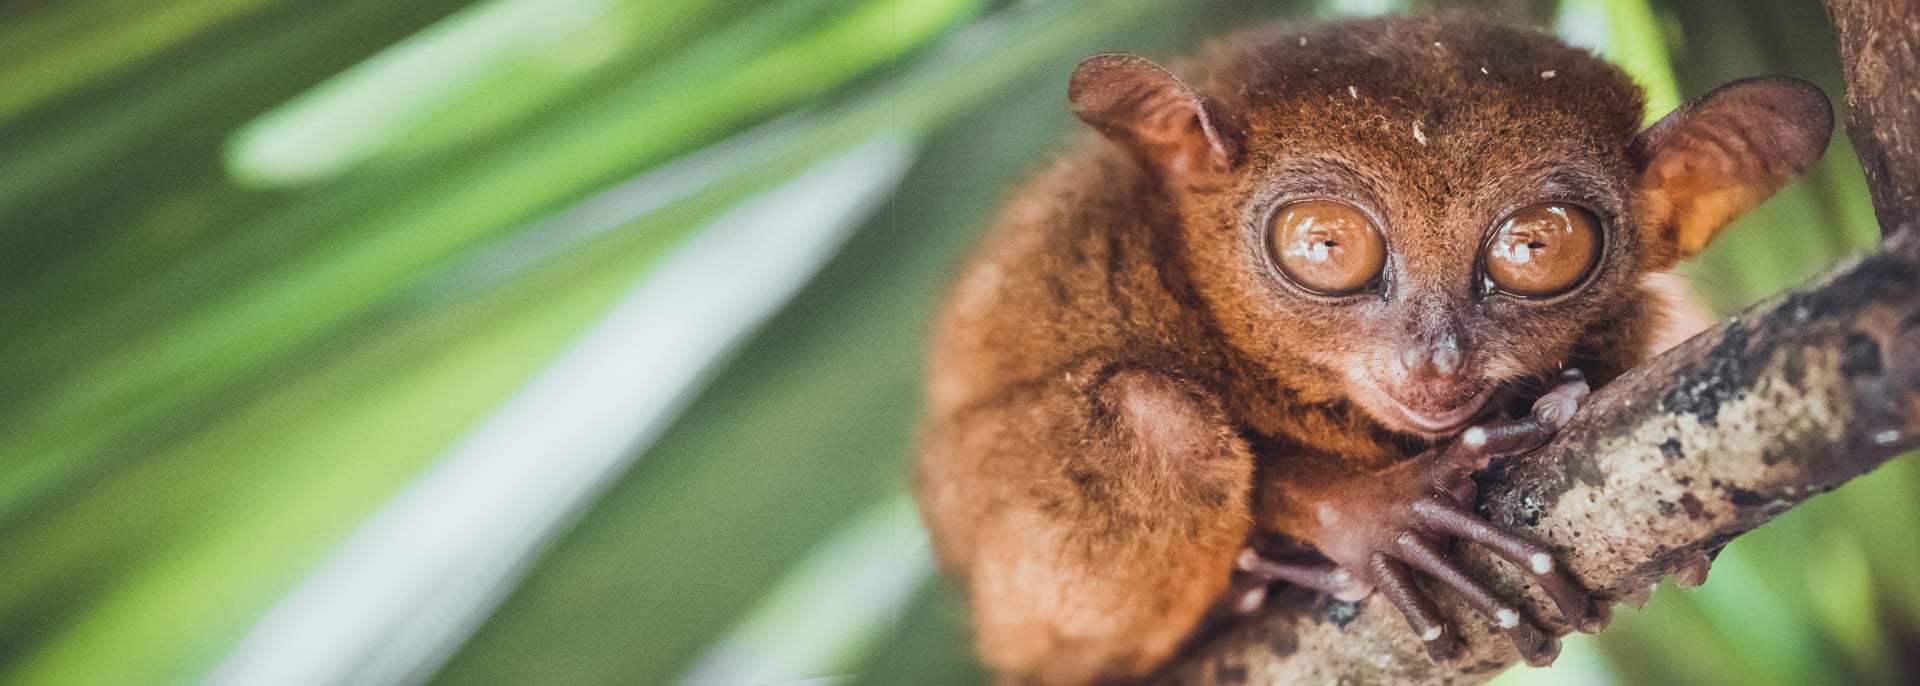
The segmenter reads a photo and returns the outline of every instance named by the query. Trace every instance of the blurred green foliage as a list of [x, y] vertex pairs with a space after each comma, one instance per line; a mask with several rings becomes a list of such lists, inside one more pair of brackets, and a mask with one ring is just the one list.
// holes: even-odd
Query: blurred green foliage
[[[943, 286], [1010, 186], [1067, 140], [1064, 79], [1078, 57], [1105, 49], [1174, 56], [1221, 32], [1262, 19], [1397, 3], [1186, 3], [947, 0], [342, 0], [323, 4], [245, 0], [28, 0], [0, 5], [0, 409], [0, 682], [65, 684], [168, 684], [202, 679], [262, 615], [397, 490], [423, 472], [717, 214], [884, 130], [925, 142], [891, 202], [725, 366], [668, 431], [561, 536], [455, 655], [420, 658], [441, 683], [674, 683], [722, 641], [811, 587], [784, 577], [838, 531], [876, 531], [872, 513], [896, 503], [911, 446], [924, 334]], [[1664, 590], [1597, 640], [1575, 641], [1562, 668], [1511, 673], [1512, 681], [1581, 676], [1626, 682], [1908, 683], [1920, 680], [1920, 515], [1917, 466], [1908, 458], [1812, 503], [1731, 546], [1702, 590]], [[1569, 0], [1557, 11], [1668, 102], [1752, 72], [1787, 73], [1841, 92], [1824, 18], [1814, 0]], [[1851, 150], [1836, 144], [1818, 170], [1744, 221], [1686, 274], [1715, 307], [1730, 312], [1872, 243], [1875, 227]], [[930, 583], [891, 621], [792, 678], [858, 671], [861, 684], [979, 684], [957, 599]], [[652, 201], [579, 226], [556, 221], [632, 181], [653, 190]], [[1516, 16], [1553, 17], [1555, 2], [1471, 2]], [[924, 555], [893, 532], [872, 544], [895, 555]], [[794, 619], [781, 627], [802, 642], [815, 630]]]

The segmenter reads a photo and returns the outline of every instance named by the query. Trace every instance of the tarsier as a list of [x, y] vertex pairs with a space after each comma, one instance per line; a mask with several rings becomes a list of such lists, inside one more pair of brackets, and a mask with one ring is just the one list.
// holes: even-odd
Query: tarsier
[[[1724, 226], [1813, 164], [1831, 136], [1832, 110], [1818, 89], [1790, 78], [1762, 77], [1728, 83], [1643, 128], [1643, 94], [1619, 68], [1541, 33], [1460, 19], [1380, 18], [1256, 30], [1217, 42], [1177, 75], [1143, 58], [1109, 53], [1082, 61], [1067, 87], [1074, 113], [1098, 132], [1018, 193], [956, 287], [937, 326], [916, 492], [940, 562], [968, 593], [980, 654], [1007, 682], [1064, 685], [1139, 679], [1167, 664], [1216, 608], [1242, 603], [1235, 577], [1286, 581], [1354, 600], [1376, 593], [1397, 608], [1437, 660], [1457, 652], [1458, 636], [1419, 585], [1422, 576], [1502, 629], [1530, 664], [1551, 662], [1559, 646], [1530, 610], [1499, 596], [1452, 563], [1451, 546], [1477, 544], [1528, 571], [1570, 628], [1598, 631], [1608, 610], [1541, 545], [1477, 516], [1472, 474], [1495, 456], [1525, 455], [1568, 421], [1582, 394], [1643, 360], [1663, 323], [1662, 303], [1646, 278], [1701, 250]], [[1296, 542], [1287, 551], [1260, 547], [1268, 539]]]

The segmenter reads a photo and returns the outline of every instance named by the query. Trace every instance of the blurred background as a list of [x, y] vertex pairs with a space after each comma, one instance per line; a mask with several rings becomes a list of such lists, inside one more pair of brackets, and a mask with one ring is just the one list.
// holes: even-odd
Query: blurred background
[[[1841, 93], [1827, 25], [1815, 0], [1314, 0], [1194, 3], [1138, 0], [12, 0], [0, 4], [0, 682], [26, 684], [892, 684], [980, 684], [957, 598], [933, 578], [905, 486], [925, 336], [943, 287], [1008, 190], [1067, 141], [1066, 76], [1080, 56], [1112, 49], [1171, 58], [1230, 28], [1277, 18], [1465, 7], [1547, 27], [1628, 67], [1650, 91], [1655, 115], [1730, 78], [1765, 72], [1796, 75]], [[1920, 465], [1906, 457], [1730, 545], [1701, 590], [1664, 589], [1598, 639], [1573, 638], [1558, 667], [1510, 672], [1503, 683], [1920, 683]], [[1856, 161], [1842, 141], [1816, 171], [1739, 224], [1686, 274], [1704, 299], [1728, 313], [1871, 244], [1876, 232]]]

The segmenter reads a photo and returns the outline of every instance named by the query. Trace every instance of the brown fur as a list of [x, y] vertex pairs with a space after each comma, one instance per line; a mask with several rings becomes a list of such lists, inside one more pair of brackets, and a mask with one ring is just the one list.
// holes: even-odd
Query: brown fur
[[[1497, 390], [1503, 407], [1523, 403], [1559, 368], [1575, 365], [1602, 382], [1641, 360], [1661, 322], [1644, 275], [1670, 261], [1679, 228], [1641, 226], [1642, 208], [1671, 208], [1705, 192], [1740, 192], [1743, 211], [1812, 161], [1788, 160], [1772, 173], [1741, 176], [1739, 190], [1646, 188], [1637, 181], [1661, 146], [1636, 140], [1643, 109], [1640, 92], [1619, 69], [1542, 34], [1471, 22], [1386, 18], [1257, 29], [1213, 45], [1180, 80], [1137, 58], [1094, 57], [1075, 78], [1073, 101], [1107, 141], [1088, 140], [1015, 197], [954, 291], [938, 326], [931, 365], [929, 412], [915, 485], [940, 563], [968, 588], [983, 659], [1010, 679], [1039, 684], [1078, 684], [1143, 676], [1169, 659], [1227, 587], [1235, 555], [1257, 528], [1313, 541], [1320, 526], [1307, 502], [1363, 492], [1356, 480], [1419, 452], [1433, 439], [1383, 414], [1379, 388], [1438, 405], [1481, 390]], [[1300, 197], [1342, 198], [1372, 212], [1392, 255], [1382, 291], [1341, 299], [1309, 295], [1277, 278], [1264, 250], [1264, 225], [1274, 208]], [[1483, 291], [1475, 260], [1489, 227], [1513, 210], [1550, 199], [1578, 202], [1601, 216], [1609, 228], [1600, 265], [1587, 285], [1554, 299], [1528, 302]], [[1468, 372], [1445, 384], [1385, 381], [1384, 363], [1401, 348], [1457, 340]]]

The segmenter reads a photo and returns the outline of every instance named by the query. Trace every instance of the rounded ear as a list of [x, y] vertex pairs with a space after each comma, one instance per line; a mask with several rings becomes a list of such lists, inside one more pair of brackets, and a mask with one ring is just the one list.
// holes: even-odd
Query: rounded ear
[[1170, 177], [1196, 173], [1225, 171], [1238, 163], [1239, 146], [1232, 128], [1213, 104], [1166, 69], [1143, 57], [1125, 54], [1103, 54], [1087, 58], [1078, 65], [1069, 83], [1068, 97], [1077, 116], [1156, 171]]
[[1729, 223], [1757, 205], [1814, 164], [1826, 148], [1833, 126], [1833, 112], [1825, 96], [1814, 85], [1788, 77], [1764, 76], [1730, 82], [1676, 109], [1641, 133], [1630, 148], [1630, 157], [1639, 168], [1639, 188], [1648, 206], [1641, 219], [1658, 259], [1655, 268], [1666, 269], [1676, 260], [1697, 254]]

